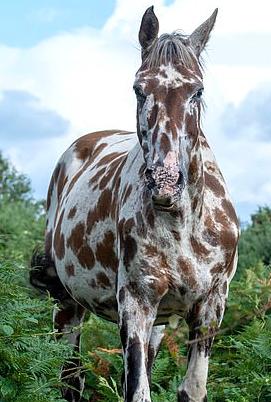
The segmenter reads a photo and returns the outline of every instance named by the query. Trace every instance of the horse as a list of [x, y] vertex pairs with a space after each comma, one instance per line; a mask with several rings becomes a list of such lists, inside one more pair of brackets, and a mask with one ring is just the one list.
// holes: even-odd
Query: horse
[[144, 12], [139, 32], [142, 61], [139, 69], [136, 73], [133, 87], [137, 101], [136, 132], [113, 130], [90, 133], [76, 140], [62, 155], [53, 173], [48, 191], [45, 248], [44, 253], [33, 257], [30, 282], [39, 289], [48, 290], [58, 302], [60, 308], [54, 315], [55, 328], [73, 345], [75, 353], [73, 365], [63, 367], [63, 373], [68, 369], [70, 374], [63, 384], [62, 395], [69, 402], [80, 402], [84, 383], [77, 352], [80, 344], [80, 328], [87, 310], [118, 324], [123, 353], [124, 371], [122, 383], [125, 402], [150, 402], [151, 369], [164, 335], [164, 328], [171, 316], [176, 315], [183, 318], [189, 326], [189, 342], [186, 373], [177, 393], [178, 402], [207, 402], [206, 384], [209, 358], [214, 337], [222, 321], [229, 285], [237, 266], [238, 221], [223, 178], [214, 156], [201, 128], [201, 116], [203, 109], [203, 64], [201, 55], [208, 41], [217, 16], [217, 10], [190, 35], [183, 35], [179, 31], [158, 36], [159, 23], [152, 6]]

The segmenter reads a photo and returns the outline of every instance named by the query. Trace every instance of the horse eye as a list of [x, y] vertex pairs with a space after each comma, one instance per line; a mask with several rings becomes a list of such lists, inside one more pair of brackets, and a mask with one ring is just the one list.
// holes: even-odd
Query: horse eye
[[204, 89], [205, 88], [201, 88], [193, 95], [192, 100], [196, 101], [200, 100], [201, 97], [203, 93]]
[[141, 106], [143, 106], [144, 103], [146, 99], [146, 95], [145, 95], [140, 87], [134, 87], [134, 89], [137, 99]]

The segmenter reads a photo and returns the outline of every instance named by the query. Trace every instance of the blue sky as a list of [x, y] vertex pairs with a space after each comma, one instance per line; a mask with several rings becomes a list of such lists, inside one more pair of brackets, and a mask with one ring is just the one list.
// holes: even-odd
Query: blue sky
[[26, 47], [35, 45], [39, 42], [51, 36], [57, 35], [63, 32], [68, 32], [74, 29], [84, 26], [91, 26], [98, 29], [102, 27], [108, 18], [113, 12], [116, 4], [116, 0], [96, 0], [92, 1], [86, 0], [23, 0], [10, 0], [0, 2], [0, 13], [1, 17], [0, 32], [0, 43], [10, 46]]
[[11, 0], [0, 4], [0, 148], [19, 170], [30, 176], [36, 198], [45, 198], [50, 176], [59, 156], [77, 137], [91, 131], [114, 128], [135, 130], [135, 100], [132, 88], [135, 73], [140, 64], [140, 53], [137, 36], [142, 15], [147, 7], [153, 4], [160, 23], [160, 33], [181, 29], [186, 33], [190, 33], [218, 7], [219, 13], [206, 55], [205, 94], [207, 109], [203, 124], [204, 131], [214, 151], [241, 219], [246, 221], [258, 205], [271, 204], [271, 54], [270, 50], [271, 36], [271, 3], [267, 0], [253, 2], [230, 0], [139, 0], [37, 0]]
[[[49, 37], [73, 30], [85, 26], [90, 26], [94, 28], [100, 29], [113, 12], [116, 6], [116, 0], [52, 0], [11, 0], [1, 2], [0, 7], [1, 22], [0, 29], [0, 43], [10, 46], [15, 46], [26, 47], [35, 45], [40, 41]], [[165, 0], [165, 5], [173, 4], [175, 0]]]

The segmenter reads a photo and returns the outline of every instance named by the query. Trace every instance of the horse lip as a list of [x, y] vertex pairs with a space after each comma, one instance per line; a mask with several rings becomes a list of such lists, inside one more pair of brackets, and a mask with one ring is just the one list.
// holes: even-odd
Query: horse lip
[[161, 196], [153, 194], [152, 197], [153, 204], [156, 210], [163, 210], [165, 211], [169, 210], [173, 207], [174, 203], [174, 200], [172, 196]]
[[156, 210], [160, 211], [169, 212], [173, 209], [174, 203], [171, 204], [166, 206], [167, 205], [164, 205], [153, 202], [154, 208]]

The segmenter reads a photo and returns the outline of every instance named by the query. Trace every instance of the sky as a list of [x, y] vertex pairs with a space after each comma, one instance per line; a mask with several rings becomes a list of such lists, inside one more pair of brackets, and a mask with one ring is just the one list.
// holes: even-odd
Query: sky
[[138, 42], [138, 32], [142, 16], [147, 7], [153, 5], [160, 24], [160, 34], [180, 29], [188, 35], [211, 15], [215, 8], [220, 9], [205, 58], [206, 67], [204, 83], [207, 108], [202, 124], [203, 130], [213, 150], [226, 181], [241, 221], [248, 221], [251, 214], [260, 206], [271, 205], [271, 22], [271, 0], [248, 1], [244, 0], [117, 0], [11, 0], [0, 3], [0, 149], [19, 171], [30, 177], [36, 198], [45, 198], [51, 174], [60, 156], [73, 141], [80, 136], [93, 131], [114, 128], [134, 131], [136, 126], [135, 114], [136, 102], [132, 88], [135, 74], [140, 65], [140, 48]]

